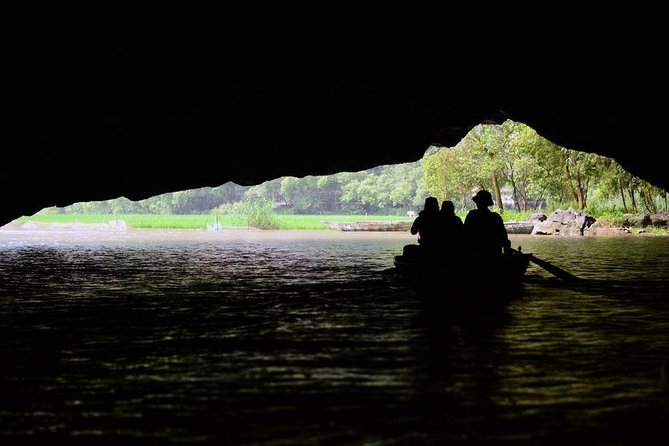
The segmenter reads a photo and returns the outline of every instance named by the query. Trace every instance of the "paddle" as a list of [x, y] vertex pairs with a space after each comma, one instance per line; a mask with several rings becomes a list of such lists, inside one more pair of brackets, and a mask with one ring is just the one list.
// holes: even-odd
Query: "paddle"
[[[552, 274], [561, 279], [565, 281], [573, 281], [580, 280], [579, 278], [566, 271], [561, 268], [546, 261], [538, 258], [534, 254], [530, 254], [530, 261], [541, 267]], [[512, 248], [508, 248], [513, 252], [524, 254], [519, 250]]]

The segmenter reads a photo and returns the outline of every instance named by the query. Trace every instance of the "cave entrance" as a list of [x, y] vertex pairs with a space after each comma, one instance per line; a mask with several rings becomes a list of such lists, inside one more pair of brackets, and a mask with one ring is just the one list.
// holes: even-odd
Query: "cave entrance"
[[322, 229], [332, 223], [364, 221], [410, 221], [422, 207], [426, 196], [453, 201], [457, 210], [463, 215], [474, 206], [471, 198], [477, 190], [486, 189], [492, 193], [495, 208], [508, 219], [523, 220], [533, 213], [569, 208], [615, 216], [642, 212], [654, 214], [667, 209], [667, 192], [632, 175], [613, 159], [560, 146], [543, 137], [525, 123], [507, 120], [497, 124], [480, 124], [474, 127], [454, 147], [430, 146], [421, 159], [412, 162], [378, 166], [355, 172], [341, 172], [327, 175], [296, 177], [284, 176], [251, 186], [242, 186], [229, 181], [221, 185], [166, 193], [135, 202], [122, 197], [110, 200], [76, 203], [66, 207], [48, 208], [31, 217], [19, 219], [14, 225], [51, 221], [64, 223], [113, 225], [117, 228], [127, 227], [219, 230], [226, 226], [244, 226], [265, 229]]

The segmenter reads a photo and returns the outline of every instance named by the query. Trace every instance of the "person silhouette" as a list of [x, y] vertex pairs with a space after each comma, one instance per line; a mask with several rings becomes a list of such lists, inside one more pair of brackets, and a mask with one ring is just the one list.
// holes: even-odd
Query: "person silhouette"
[[441, 225], [441, 241], [444, 252], [452, 251], [458, 251], [462, 243], [463, 227], [463, 223], [460, 217], [455, 214], [454, 203], [449, 200], [444, 200], [440, 209]]
[[412, 235], [418, 234], [418, 244], [430, 250], [436, 249], [440, 243], [440, 216], [438, 200], [434, 197], [427, 197], [425, 200], [424, 208], [418, 215], [414, 221], [410, 231]]
[[472, 198], [478, 208], [470, 211], [465, 218], [463, 226], [466, 238], [471, 245], [472, 253], [478, 256], [494, 257], [506, 253], [510, 253], [510, 242], [501, 216], [497, 213], [490, 211], [489, 206], [493, 206], [492, 195], [486, 190], [480, 190]]

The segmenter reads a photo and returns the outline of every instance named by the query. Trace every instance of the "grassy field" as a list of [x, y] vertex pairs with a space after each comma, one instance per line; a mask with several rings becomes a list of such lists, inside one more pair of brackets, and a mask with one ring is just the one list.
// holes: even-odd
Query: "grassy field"
[[[135, 214], [123, 215], [102, 215], [80, 214], [76, 215], [60, 214], [38, 214], [28, 217], [22, 217], [16, 220], [20, 223], [29, 221], [38, 222], [73, 223], [106, 223], [113, 220], [123, 220], [129, 227], [136, 228], [159, 229], [206, 229], [207, 225], [213, 225], [215, 221], [215, 216], [210, 214], [192, 215], [139, 215]], [[280, 229], [303, 230], [325, 230], [330, 228], [320, 221], [335, 222], [382, 221], [413, 221], [408, 217], [373, 215], [364, 216], [358, 215], [276, 215]], [[223, 227], [246, 227], [244, 222], [237, 216], [220, 215], [219, 219]]]
[[[211, 214], [187, 215], [164, 215], [142, 214], [112, 215], [78, 214], [61, 214], [39, 213], [32, 216], [24, 216], [14, 221], [14, 223], [23, 223], [29, 221], [47, 223], [87, 223], [98, 224], [116, 220], [123, 220], [130, 228], [145, 229], [179, 229], [202, 230], [215, 223], [215, 216]], [[410, 221], [414, 220], [408, 217], [380, 215], [276, 215], [279, 229], [292, 230], [326, 230], [330, 228], [321, 222], [400, 221]], [[222, 227], [232, 227], [247, 228], [246, 224], [239, 216], [225, 215], [219, 215]], [[517, 213], [506, 211], [503, 215], [504, 221], [522, 221], [528, 218], [528, 214]], [[669, 229], [663, 228], [646, 228], [646, 233], [658, 235], [669, 235]], [[464, 215], [457, 213], [460, 217], [464, 220]]]

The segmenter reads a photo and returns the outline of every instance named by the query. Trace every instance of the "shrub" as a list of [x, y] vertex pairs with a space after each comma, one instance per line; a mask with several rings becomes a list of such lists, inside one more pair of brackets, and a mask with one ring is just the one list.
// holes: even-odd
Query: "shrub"
[[250, 198], [242, 201], [220, 206], [216, 211], [230, 216], [233, 225], [248, 226], [260, 229], [278, 229], [279, 225], [277, 217], [273, 210], [274, 204], [272, 200], [265, 198]]

